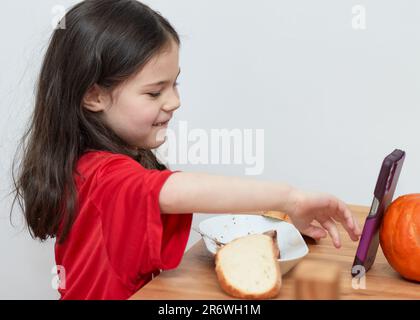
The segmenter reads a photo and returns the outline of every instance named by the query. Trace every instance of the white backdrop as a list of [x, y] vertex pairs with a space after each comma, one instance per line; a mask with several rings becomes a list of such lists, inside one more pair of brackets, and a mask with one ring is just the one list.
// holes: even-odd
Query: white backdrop
[[[169, 19], [181, 35], [182, 43], [180, 64], [182, 71], [179, 79], [182, 104], [171, 126], [176, 132], [179, 121], [187, 121], [189, 129], [264, 129], [264, 171], [254, 178], [285, 181], [303, 189], [330, 192], [351, 204], [370, 205], [377, 175], [384, 156], [397, 148], [405, 149], [407, 156], [395, 196], [419, 191], [420, 163], [419, 135], [420, 71], [420, 3], [408, 0], [388, 1], [379, 0], [259, 1], [229, 0], [157, 0], [145, 2]], [[61, 0], [19, 1], [6, 0], [0, 3], [1, 66], [0, 87], [0, 189], [1, 193], [0, 222], [0, 299], [55, 299], [59, 296], [51, 287], [53, 261], [53, 241], [41, 244], [29, 237], [18, 211], [13, 215], [17, 228], [11, 226], [9, 220], [11, 178], [10, 168], [18, 139], [22, 134], [32, 108], [34, 84], [58, 6], [68, 7], [78, 2]], [[170, 168], [230, 175], [243, 175], [247, 165], [207, 165], [173, 164]], [[194, 224], [209, 216], [196, 214]], [[188, 247], [199, 239], [192, 232]]]

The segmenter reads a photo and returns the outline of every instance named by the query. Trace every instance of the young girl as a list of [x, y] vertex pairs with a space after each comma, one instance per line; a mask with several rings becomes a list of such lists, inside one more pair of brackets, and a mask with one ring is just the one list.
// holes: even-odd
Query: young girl
[[55, 255], [63, 281], [59, 289], [62, 299], [127, 299], [161, 271], [177, 267], [183, 255], [190, 231], [193, 212], [208, 213], [241, 213], [271, 210], [279, 210], [288, 214], [297, 228], [303, 233], [317, 239], [330, 235], [336, 248], [341, 247], [336, 223], [341, 223], [353, 241], [359, 240], [360, 230], [352, 214], [343, 202], [328, 194], [305, 193], [286, 184], [204, 174], [172, 171], [159, 162], [151, 150], [163, 143], [162, 134], [180, 103], [176, 80], [179, 73], [179, 37], [171, 25], [158, 13], [136, 0], [88, 0], [75, 5], [64, 17], [65, 28], [55, 30], [44, 58], [37, 86], [35, 107], [31, 124], [22, 141], [25, 145], [18, 178], [15, 182], [16, 197], [25, 214], [28, 227], [32, 236], [43, 240], [56, 236]]

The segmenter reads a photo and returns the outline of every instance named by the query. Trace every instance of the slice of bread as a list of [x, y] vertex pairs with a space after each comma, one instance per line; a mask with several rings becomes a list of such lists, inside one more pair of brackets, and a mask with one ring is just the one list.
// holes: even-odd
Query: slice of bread
[[254, 234], [238, 238], [228, 243], [218, 250], [215, 259], [217, 276], [222, 289], [228, 294], [234, 297], [246, 299], [267, 299], [276, 297], [279, 293], [281, 286], [281, 274], [279, 262], [277, 260], [280, 255], [276, 238], [276, 231], [272, 231], [264, 234]]
[[290, 217], [286, 214], [282, 212], [278, 211], [264, 211], [263, 214], [263, 216], [272, 218], [284, 221], [291, 223], [291, 221]]

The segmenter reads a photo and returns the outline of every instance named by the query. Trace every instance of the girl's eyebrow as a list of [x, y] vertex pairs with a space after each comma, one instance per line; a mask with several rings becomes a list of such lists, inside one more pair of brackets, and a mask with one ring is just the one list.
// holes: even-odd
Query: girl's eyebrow
[[[143, 86], [146, 87], [153, 86], [162, 85], [170, 82], [170, 80], [163, 80], [161, 81], [145, 85]], [[177, 79], [181, 71], [181, 69], [179, 69], [179, 71], [176, 77], [176, 79]]]

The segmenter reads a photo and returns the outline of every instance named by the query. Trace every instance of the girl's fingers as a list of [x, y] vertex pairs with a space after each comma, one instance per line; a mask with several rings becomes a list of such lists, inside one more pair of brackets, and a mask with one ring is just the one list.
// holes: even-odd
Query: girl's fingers
[[338, 202], [338, 211], [336, 216], [337, 216], [340, 222], [344, 223], [345, 227], [346, 225], [348, 229], [354, 230], [355, 226], [352, 213], [346, 205], [346, 204], [339, 200], [337, 200]]
[[358, 222], [355, 216], [353, 216], [355, 227], [356, 225], [356, 234], [359, 236], [361, 236], [362, 232], [362, 230], [359, 223]]
[[336, 248], [340, 248], [341, 247], [341, 243], [339, 233], [336, 225], [334, 221], [331, 218], [319, 223], [324, 227], [327, 231], [328, 229], [328, 232], [333, 241], [333, 243]]
[[322, 228], [319, 227], [312, 224], [310, 226], [302, 231], [302, 233], [316, 240], [318, 240], [327, 236], [327, 232]]
[[341, 223], [353, 241], [357, 241], [359, 239], [358, 228], [357, 224], [355, 222], [354, 217], [351, 212], [343, 202], [339, 201], [338, 205], [338, 209], [335, 215], [333, 215], [333, 218], [337, 221]]
[[346, 224], [350, 229], [354, 231], [356, 230], [356, 226], [354, 222], [354, 217], [352, 213], [348, 207], [343, 203], [344, 209], [345, 211], [344, 215], [346, 220]]
[[357, 221], [355, 217], [353, 215], [352, 219], [353, 217], [353, 222], [354, 226], [353, 231], [356, 236], [359, 237], [360, 235], [359, 227]]

